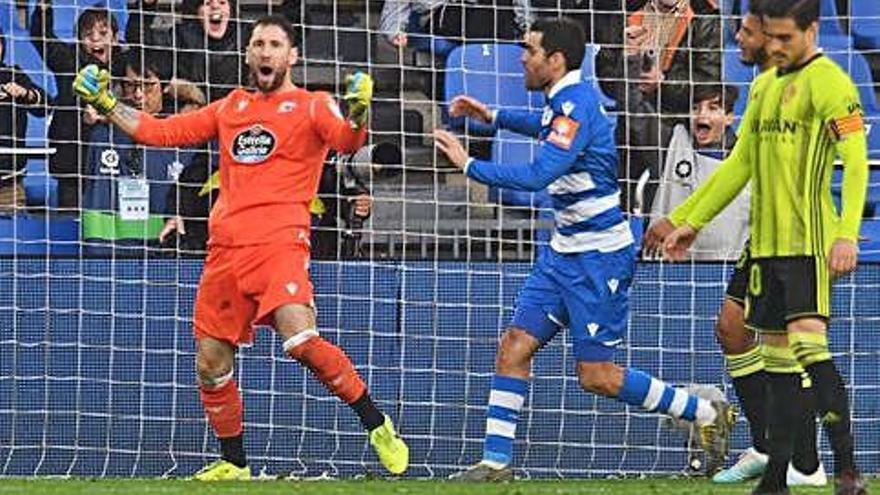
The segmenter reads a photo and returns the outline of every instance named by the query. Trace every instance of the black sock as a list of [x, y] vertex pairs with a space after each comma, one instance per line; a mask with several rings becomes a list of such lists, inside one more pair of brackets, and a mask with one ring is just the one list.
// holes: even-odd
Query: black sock
[[234, 437], [220, 438], [221, 458], [239, 467], [243, 467], [247, 465], [246, 455], [244, 450], [243, 441], [243, 435], [241, 434]]
[[353, 403], [349, 405], [358, 415], [362, 424], [367, 431], [371, 431], [384, 423], [385, 418], [370, 398], [369, 393], [365, 392], [362, 396]]
[[767, 453], [766, 433], [767, 429], [767, 404], [768, 374], [762, 370], [746, 376], [739, 377], [732, 380], [742, 410], [748, 421], [752, 440], [752, 446], [761, 453]]
[[806, 474], [813, 474], [819, 467], [819, 460], [817, 450], [816, 396], [814, 387], [805, 387], [801, 386], [799, 392], [799, 400], [801, 407], [797, 430], [795, 434], [792, 463], [799, 472]]
[[806, 369], [811, 378], [816, 395], [818, 412], [829, 439], [833, 451], [835, 455], [835, 474], [839, 474], [845, 470], [855, 468], [853, 449], [853, 438], [851, 430], [849, 405], [844, 383], [842, 378], [831, 360], [827, 360], [808, 365]]
[[767, 440], [769, 463], [758, 488], [766, 492], [780, 491], [786, 487], [786, 477], [788, 465], [791, 459], [793, 446], [794, 433], [791, 425], [795, 423], [801, 409], [798, 401], [798, 397], [801, 380], [799, 374], [787, 373], [767, 373], [768, 377], [770, 406], [768, 410], [768, 435]]

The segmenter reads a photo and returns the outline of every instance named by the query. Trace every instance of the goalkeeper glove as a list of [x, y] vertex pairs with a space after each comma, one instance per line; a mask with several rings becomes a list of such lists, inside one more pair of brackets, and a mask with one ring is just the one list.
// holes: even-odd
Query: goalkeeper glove
[[346, 103], [348, 108], [348, 117], [355, 129], [359, 129], [365, 126], [367, 121], [372, 98], [374, 82], [371, 76], [363, 72], [358, 71], [354, 74], [347, 76], [345, 80], [347, 87], [343, 99]]
[[117, 99], [109, 89], [110, 75], [106, 69], [99, 69], [95, 64], [90, 64], [79, 71], [73, 84], [74, 91], [86, 102], [92, 106], [101, 114], [107, 114], [113, 110], [117, 103]]

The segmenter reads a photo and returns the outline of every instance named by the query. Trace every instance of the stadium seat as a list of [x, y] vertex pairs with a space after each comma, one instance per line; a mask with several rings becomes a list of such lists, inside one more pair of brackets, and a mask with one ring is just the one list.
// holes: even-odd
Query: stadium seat
[[851, 50], [847, 52], [828, 52], [828, 56], [840, 65], [850, 76], [858, 88], [862, 104], [866, 114], [872, 115], [880, 112], [878, 105], [876, 94], [873, 88], [874, 83], [870, 67], [866, 59], [861, 53]]
[[860, 238], [859, 246], [860, 250], [859, 259], [860, 262], [876, 262], [880, 261], [880, 218], [872, 218], [870, 219], [864, 219], [861, 226]]
[[54, 217], [33, 216], [24, 214], [13, 217], [0, 217], [0, 255], [73, 255], [78, 253], [79, 235], [79, 227], [77, 219], [70, 217]]
[[[81, 11], [93, 7], [108, 7], [115, 17], [119, 28], [119, 38], [124, 41], [128, 17], [126, 0], [52, 0], [54, 19], [54, 32], [59, 39], [71, 41], [75, 40], [76, 34], [76, 21]], [[37, 0], [28, 0], [29, 17], [35, 8]]]
[[[739, 91], [738, 97], [734, 107], [734, 113], [739, 118], [744, 112], [748, 99], [748, 95], [751, 82], [757, 74], [756, 69], [741, 62], [739, 55], [739, 50], [735, 47], [726, 47], [723, 56], [723, 80], [728, 84], [736, 86]], [[735, 125], [738, 126], [738, 119]]]
[[[540, 110], [544, 104], [544, 95], [538, 91], [525, 91], [521, 60], [522, 48], [514, 44], [482, 44], [478, 43], [459, 46], [452, 50], [447, 58], [445, 85], [445, 101], [450, 101], [456, 96], [464, 94], [474, 96], [493, 107], [498, 108]], [[586, 48], [581, 70], [583, 79], [591, 82], [599, 91], [603, 106], [609, 109], [615, 106], [616, 102], [602, 92], [595, 77], [595, 59], [600, 47], [589, 43]], [[492, 134], [491, 127], [479, 123], [467, 122], [468, 130], [480, 134]], [[449, 124], [452, 128], [464, 129], [465, 119], [450, 119]]]
[[[880, 168], [871, 168], [868, 180], [868, 188], [866, 198], [866, 211], [876, 212], [880, 203]], [[836, 167], [832, 174], [831, 191], [835, 204], [839, 210], [841, 206], [842, 185], [843, 177], [843, 169], [840, 167]]]
[[[479, 44], [462, 45], [453, 49], [447, 57], [445, 83], [445, 101], [449, 102], [455, 97], [461, 95], [473, 96], [494, 108], [539, 110], [544, 105], [544, 96], [539, 92], [529, 92], [525, 90], [523, 73], [520, 59], [522, 48], [514, 44]], [[475, 122], [467, 122], [468, 128], [472, 132], [485, 135], [490, 135], [494, 132], [491, 126]], [[464, 118], [450, 118], [449, 125], [454, 128], [463, 129], [466, 123]]]
[[855, 47], [865, 50], [876, 50], [880, 49], [880, 2], [874, 1], [857, 0], [850, 2], [851, 28]]
[[31, 42], [29, 31], [18, 23], [14, 9], [8, 7], [12, 3], [4, 3], [4, 8], [0, 8], [0, 27], [5, 35], [5, 47], [3, 55], [4, 62], [8, 65], [17, 65], [24, 71], [34, 84], [44, 89], [50, 98], [58, 94], [54, 75], [46, 67], [42, 58]]

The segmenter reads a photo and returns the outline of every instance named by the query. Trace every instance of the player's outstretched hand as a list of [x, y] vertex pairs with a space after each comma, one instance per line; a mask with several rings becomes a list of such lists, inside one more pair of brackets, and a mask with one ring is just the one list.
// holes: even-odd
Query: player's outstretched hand
[[830, 255], [828, 261], [830, 270], [832, 277], [837, 277], [845, 275], [851, 272], [856, 268], [859, 250], [857, 244], [853, 241], [846, 239], [837, 239], [832, 246]]
[[89, 104], [102, 114], [106, 114], [113, 110], [117, 103], [116, 97], [112, 93], [109, 88], [110, 80], [110, 73], [105, 69], [99, 69], [95, 64], [90, 64], [80, 70], [75, 79], [73, 86], [74, 90], [85, 102]]
[[348, 117], [356, 130], [366, 126], [373, 93], [374, 83], [372, 77], [366, 73], [359, 71], [350, 75], [345, 78], [346, 88], [346, 92], [343, 98], [348, 107]]
[[435, 144], [440, 151], [444, 153], [450, 162], [459, 169], [463, 169], [468, 161], [469, 157], [464, 147], [458, 138], [450, 132], [445, 130], [437, 129], [433, 132]]
[[697, 232], [694, 228], [689, 225], [685, 224], [676, 229], [666, 236], [663, 242], [663, 255], [665, 260], [670, 261], [682, 261], [686, 259], [689, 250], [696, 238]]
[[185, 235], [186, 231], [183, 218], [178, 216], [167, 219], [165, 224], [159, 235], [158, 239], [163, 245], [172, 233], [176, 233], [179, 235]]
[[663, 217], [650, 224], [642, 239], [642, 249], [645, 256], [651, 258], [662, 256], [663, 246], [663, 242], [666, 237], [675, 230], [675, 227], [668, 217]]
[[454, 98], [450, 104], [449, 112], [452, 117], [467, 117], [476, 119], [488, 124], [492, 123], [493, 117], [491, 111], [485, 104], [470, 96], [461, 95]]

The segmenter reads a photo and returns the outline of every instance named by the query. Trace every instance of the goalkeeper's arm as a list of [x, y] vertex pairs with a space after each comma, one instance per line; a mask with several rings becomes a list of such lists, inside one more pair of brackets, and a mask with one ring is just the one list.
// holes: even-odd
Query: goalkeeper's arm
[[162, 119], [158, 119], [147, 113], [137, 110], [118, 101], [110, 89], [110, 77], [109, 72], [94, 65], [90, 65], [80, 70], [74, 82], [74, 89], [79, 96], [107, 118], [112, 123], [129, 135], [137, 142], [149, 145], [167, 147], [192, 145], [202, 143], [215, 137], [217, 133], [216, 115], [224, 100], [220, 100], [198, 110]]

